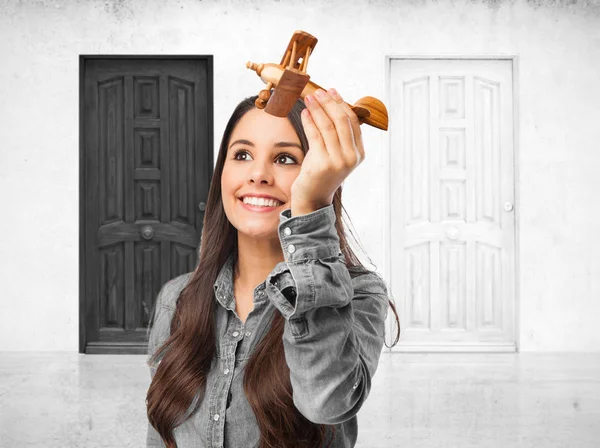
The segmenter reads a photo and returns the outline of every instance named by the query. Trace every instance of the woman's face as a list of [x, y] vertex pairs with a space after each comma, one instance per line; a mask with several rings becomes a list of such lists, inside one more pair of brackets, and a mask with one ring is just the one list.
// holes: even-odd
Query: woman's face
[[[277, 238], [280, 212], [291, 207], [291, 187], [300, 172], [300, 168], [304, 157], [299, 138], [289, 120], [267, 114], [264, 110], [254, 108], [247, 112], [240, 120], [231, 134], [221, 180], [222, 200], [225, 212], [229, 220], [238, 231], [252, 238]], [[273, 197], [280, 201], [275, 207], [262, 207], [258, 210], [253, 210], [245, 206], [240, 198], [254, 194], [265, 194]]]

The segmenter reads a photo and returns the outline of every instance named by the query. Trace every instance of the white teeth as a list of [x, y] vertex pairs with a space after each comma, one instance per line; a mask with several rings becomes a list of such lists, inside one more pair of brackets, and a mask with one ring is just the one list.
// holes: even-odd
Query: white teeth
[[264, 206], [277, 206], [281, 205], [281, 202], [272, 199], [258, 198], [249, 196], [243, 198], [243, 202], [246, 203], [253, 205]]

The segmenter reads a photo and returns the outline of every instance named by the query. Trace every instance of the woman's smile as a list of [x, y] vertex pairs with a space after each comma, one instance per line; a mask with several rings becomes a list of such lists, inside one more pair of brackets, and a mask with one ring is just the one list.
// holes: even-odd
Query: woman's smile
[[276, 210], [280, 207], [284, 205], [282, 204], [274, 206], [268, 206], [254, 205], [249, 203], [245, 203], [242, 199], [238, 199], [242, 206], [244, 208], [249, 211], [262, 213], [266, 213], [271, 212]]

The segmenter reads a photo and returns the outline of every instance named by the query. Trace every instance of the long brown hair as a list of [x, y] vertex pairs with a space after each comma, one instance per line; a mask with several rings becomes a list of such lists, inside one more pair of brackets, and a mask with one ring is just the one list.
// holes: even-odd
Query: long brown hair
[[[255, 107], [255, 96], [244, 99], [237, 107], [226, 125], [208, 195], [201, 239], [199, 261], [188, 282], [178, 298], [170, 329], [171, 334], [155, 352], [149, 362], [153, 363], [164, 352], [147, 393], [147, 418], [160, 435], [168, 448], [177, 447], [172, 430], [182, 422], [195, 396], [199, 393], [198, 404], [203, 400], [206, 389], [206, 380], [216, 348], [214, 314], [216, 303], [213, 286], [219, 272], [229, 255], [233, 254], [234, 267], [237, 260], [237, 231], [228, 220], [222, 204], [221, 179], [230, 137], [234, 128], [244, 114]], [[308, 420], [298, 411], [293, 402], [289, 370], [285, 359], [282, 338], [285, 320], [276, 308], [269, 330], [257, 346], [246, 364], [243, 382], [246, 397], [255, 414], [260, 430], [260, 448], [296, 447], [301, 448], [322, 447], [328, 435], [331, 442], [335, 436], [335, 425], [316, 424]], [[346, 265], [352, 277], [371, 272], [363, 266], [349, 246], [342, 221], [342, 186], [334, 193], [333, 206], [336, 217], [335, 224]], [[287, 116], [300, 139], [304, 153], [308, 152], [308, 143], [299, 114], [305, 106], [300, 98]], [[400, 325], [394, 302], [386, 296], [395, 315], [398, 331], [393, 346], [399, 341]]]

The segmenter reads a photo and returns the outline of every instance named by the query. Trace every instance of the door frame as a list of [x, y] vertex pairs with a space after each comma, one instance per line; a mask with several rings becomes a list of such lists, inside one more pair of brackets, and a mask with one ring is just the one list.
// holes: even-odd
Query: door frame
[[86, 321], [85, 317], [86, 287], [85, 263], [86, 259], [86, 215], [85, 211], [86, 203], [85, 187], [87, 183], [88, 174], [86, 170], [85, 155], [85, 78], [87, 61], [93, 60], [110, 59], [137, 60], [180, 60], [184, 59], [191, 60], [202, 60], [206, 61], [208, 86], [207, 90], [208, 98], [207, 116], [208, 122], [208, 139], [211, 149], [208, 155], [209, 170], [212, 176], [214, 169], [214, 96], [213, 55], [128, 55], [124, 54], [110, 55], [86, 55], [79, 55], [79, 181], [79, 348], [78, 353], [85, 354], [86, 341]]
[[[507, 60], [511, 62], [512, 72], [513, 104], [513, 146], [514, 156], [513, 161], [514, 183], [514, 230], [515, 234], [514, 273], [515, 288], [514, 307], [514, 318], [515, 354], [520, 351], [521, 328], [520, 323], [520, 304], [521, 300], [520, 289], [520, 217], [518, 205], [520, 204], [520, 177], [518, 160], [520, 152], [519, 103], [519, 56], [514, 54], [488, 55], [474, 54], [476, 55], [454, 54], [442, 55], [438, 54], [430, 55], [415, 55], [389, 54], [384, 56], [384, 63], [385, 87], [384, 94], [385, 102], [391, 109], [391, 66], [393, 60]], [[384, 274], [389, 281], [391, 291], [393, 288], [393, 278], [391, 270], [391, 234], [392, 230], [391, 213], [391, 157], [392, 143], [391, 127], [384, 139], [384, 158], [383, 163], [387, 168], [384, 174], [384, 246]], [[388, 314], [386, 338], [387, 343], [391, 345], [393, 341], [392, 336], [396, 331], [394, 322]], [[388, 352], [422, 351], [417, 349], [403, 348], [398, 346], [388, 348]]]

